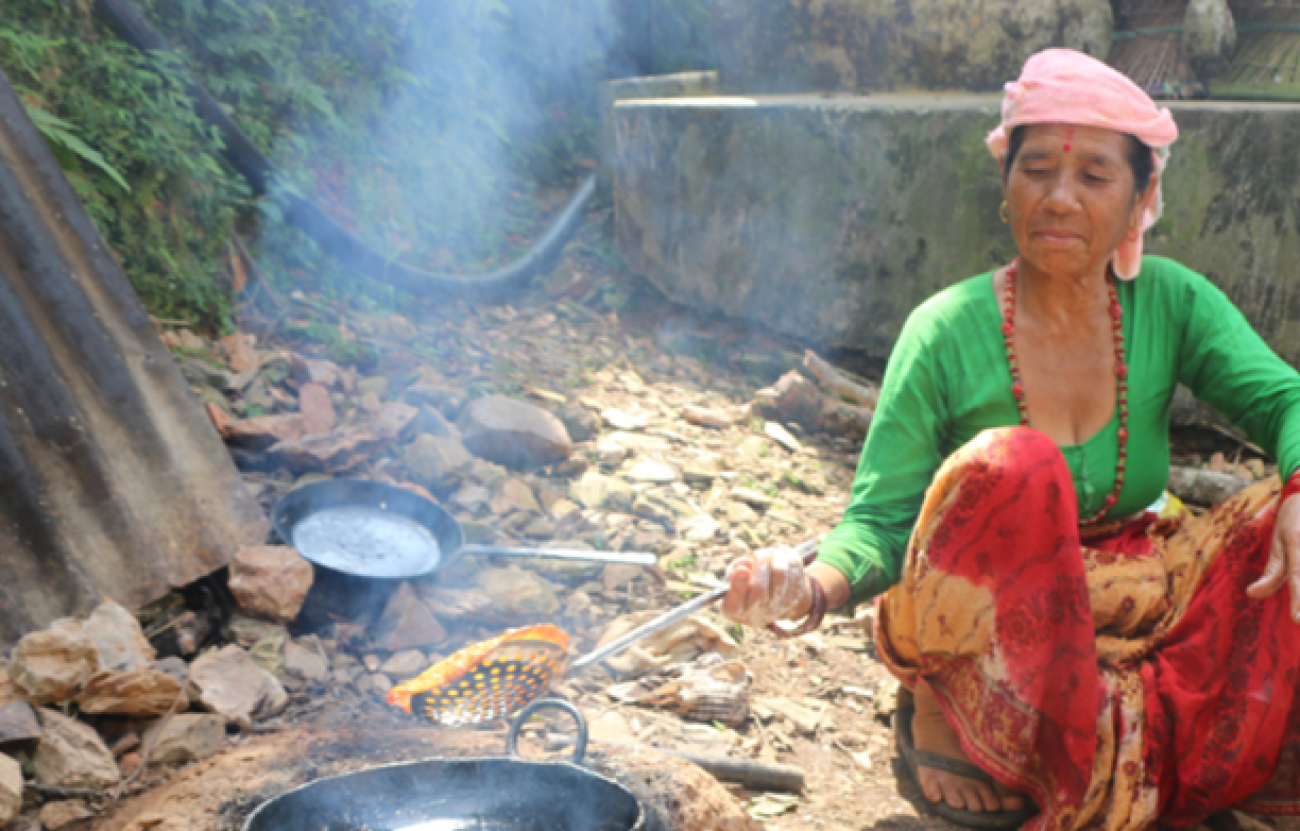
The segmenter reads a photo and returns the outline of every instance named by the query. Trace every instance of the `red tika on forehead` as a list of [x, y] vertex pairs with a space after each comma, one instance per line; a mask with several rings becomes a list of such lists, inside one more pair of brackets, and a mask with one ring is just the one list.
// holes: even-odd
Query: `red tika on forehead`
[[512, 642], [527, 641], [550, 643], [567, 653], [570, 638], [561, 628], [548, 624], [511, 629], [499, 637], [468, 646], [429, 668], [415, 679], [393, 687], [388, 694], [386, 702], [411, 714], [411, 700], [414, 695], [446, 688], [454, 684], [477, 667], [490, 654], [499, 647]]

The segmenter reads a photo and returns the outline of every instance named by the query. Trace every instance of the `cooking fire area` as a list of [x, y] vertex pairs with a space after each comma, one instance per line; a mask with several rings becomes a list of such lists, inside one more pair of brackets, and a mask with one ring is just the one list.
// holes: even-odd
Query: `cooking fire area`
[[[301, 292], [281, 296], [260, 280], [251, 261], [238, 333], [213, 341], [163, 321], [158, 329], [274, 528], [266, 544], [244, 548], [229, 566], [136, 611], [107, 600], [86, 618], [64, 619], [17, 642], [0, 691], [0, 749], [14, 762], [0, 770], [0, 801], [21, 829], [435, 831], [458, 829], [717, 830], [947, 827], [923, 811], [898, 768], [890, 724], [899, 688], [873, 655], [871, 609], [831, 617], [820, 631], [791, 639], [732, 626], [711, 603], [733, 558], [761, 547], [809, 545], [834, 526], [848, 499], [858, 449], [875, 402], [874, 363], [838, 366], [787, 338], [675, 307], [603, 256], [610, 220], [598, 210], [545, 282], [498, 306], [417, 303], [399, 313]], [[1209, 429], [1182, 439], [1178, 477], [1189, 501], [1210, 501], [1270, 472], [1249, 447]]]

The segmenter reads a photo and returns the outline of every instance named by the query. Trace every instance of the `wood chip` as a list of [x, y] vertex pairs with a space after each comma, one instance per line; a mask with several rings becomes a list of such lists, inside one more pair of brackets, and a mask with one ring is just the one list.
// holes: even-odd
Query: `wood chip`
[[765, 434], [784, 449], [792, 453], [803, 453], [803, 446], [785, 427], [778, 423], [769, 421], [765, 423], [764, 430]]

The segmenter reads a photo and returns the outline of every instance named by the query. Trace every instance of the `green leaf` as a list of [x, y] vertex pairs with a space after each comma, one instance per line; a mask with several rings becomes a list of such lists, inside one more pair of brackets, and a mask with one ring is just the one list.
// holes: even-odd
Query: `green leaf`
[[96, 150], [88, 145], [75, 134], [75, 126], [24, 101], [24, 108], [47, 142], [70, 151], [76, 156], [102, 171], [124, 190], [129, 193], [131, 189], [123, 176]]

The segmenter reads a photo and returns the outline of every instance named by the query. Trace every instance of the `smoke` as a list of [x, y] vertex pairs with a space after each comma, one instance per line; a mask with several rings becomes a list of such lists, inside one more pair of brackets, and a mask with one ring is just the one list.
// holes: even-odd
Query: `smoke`
[[[386, 255], [438, 272], [486, 270], [512, 258], [543, 225], [539, 203], [556, 204], [582, 171], [574, 163], [594, 154], [596, 90], [619, 30], [608, 0], [545, 4], [531, 0], [367, 0], [375, 19], [350, 34], [356, 42], [332, 45], [342, 61], [355, 61], [357, 68], [338, 67], [344, 83], [307, 109], [309, 115], [276, 139], [270, 156], [290, 179], [280, 185], [308, 196]], [[301, 235], [272, 227], [264, 237], [267, 256], [292, 259], [306, 242]], [[274, 226], [276, 201], [267, 206]], [[538, 184], [555, 192], [534, 193]]]

